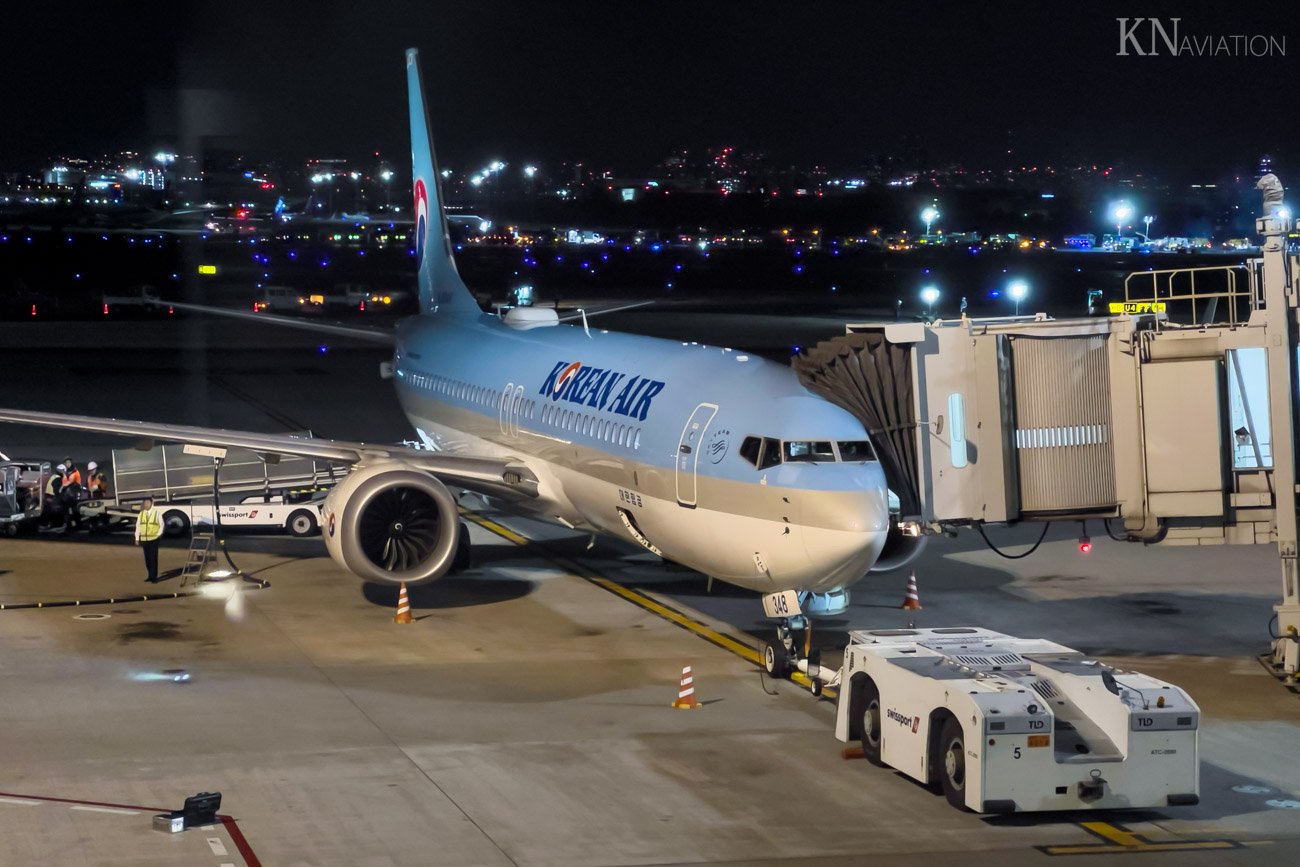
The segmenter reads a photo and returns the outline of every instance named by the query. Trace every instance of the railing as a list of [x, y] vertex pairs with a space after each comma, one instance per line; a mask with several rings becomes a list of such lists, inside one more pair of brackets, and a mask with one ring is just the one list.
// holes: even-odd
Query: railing
[[1245, 323], [1257, 303], [1251, 289], [1250, 271], [1247, 265], [1228, 265], [1134, 272], [1126, 277], [1124, 284], [1125, 307], [1122, 312], [1165, 313], [1169, 321], [1192, 325], [1219, 324], [1235, 325]]

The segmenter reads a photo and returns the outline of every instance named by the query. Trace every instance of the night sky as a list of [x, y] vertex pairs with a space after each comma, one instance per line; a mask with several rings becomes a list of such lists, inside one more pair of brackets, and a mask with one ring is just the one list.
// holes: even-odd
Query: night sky
[[[582, 159], [597, 167], [647, 168], [675, 148], [727, 144], [766, 151], [779, 159], [849, 168], [871, 153], [903, 152], [997, 168], [1010, 141], [1024, 164], [1082, 160], [1126, 164], [1177, 179], [1208, 180], [1271, 152], [1280, 173], [1300, 178], [1300, 119], [1293, 94], [1300, 63], [1300, 29], [1285, 3], [1268, 16], [1242, 4], [1076, 3], [1069, 4], [839, 3], [195, 3], [144, 5], [100, 3], [5, 8], [5, 64], [0, 78], [0, 169], [36, 168], [53, 154], [92, 154], [128, 147], [184, 146], [184, 130], [204, 125], [238, 147], [286, 156], [359, 156], [377, 149], [404, 162], [407, 149], [402, 48], [420, 47], [442, 163], [468, 167], [494, 157], [512, 160]], [[1181, 16], [1180, 34], [1263, 34], [1286, 40], [1286, 57], [1120, 57], [1118, 16]]]

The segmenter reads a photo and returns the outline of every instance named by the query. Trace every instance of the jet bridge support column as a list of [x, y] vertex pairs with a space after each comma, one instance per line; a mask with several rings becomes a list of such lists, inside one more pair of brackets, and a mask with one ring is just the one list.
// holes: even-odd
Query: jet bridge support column
[[[1293, 677], [1300, 668], [1300, 589], [1297, 585], [1297, 481], [1295, 440], [1296, 424], [1294, 396], [1297, 388], [1296, 365], [1296, 332], [1297, 298], [1286, 247], [1286, 237], [1292, 222], [1275, 211], [1257, 219], [1257, 232], [1264, 237], [1262, 273], [1272, 438], [1275, 522], [1283, 585], [1282, 602], [1275, 607], [1280, 638], [1275, 641], [1273, 663]], [[1265, 194], [1265, 211], [1269, 210], [1269, 195]]]

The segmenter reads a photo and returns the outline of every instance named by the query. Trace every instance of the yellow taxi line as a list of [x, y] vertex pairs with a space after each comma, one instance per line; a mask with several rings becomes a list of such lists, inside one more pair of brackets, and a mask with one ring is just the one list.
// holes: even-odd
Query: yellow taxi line
[[[758, 651], [739, 640], [716, 630], [663, 603], [640, 591], [626, 587], [592, 572], [580, 564], [568, 558], [547, 552], [546, 556], [585, 580], [642, 608], [755, 665], [762, 665], [762, 657]], [[509, 528], [474, 512], [462, 509], [463, 516], [487, 530], [520, 546], [536, 544]], [[791, 681], [809, 689], [813, 687], [812, 681], [801, 672], [793, 672], [790, 677]], [[826, 689], [825, 694], [833, 699], [835, 692]]]

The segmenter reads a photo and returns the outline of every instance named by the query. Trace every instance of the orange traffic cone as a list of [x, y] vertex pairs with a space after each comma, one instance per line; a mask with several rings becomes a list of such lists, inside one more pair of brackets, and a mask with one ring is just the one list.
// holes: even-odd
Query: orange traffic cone
[[684, 664], [681, 677], [678, 698], [671, 704], [674, 709], [694, 709], [701, 706], [696, 699], [692, 669], [689, 662]]
[[915, 572], [911, 571], [908, 578], [906, 594], [902, 604], [900, 607], [905, 610], [921, 610], [922, 607], [919, 601]]
[[394, 618], [394, 622], [400, 624], [412, 624], [414, 620], [411, 614], [409, 598], [405, 582], [401, 582], [397, 609], [397, 613]]

